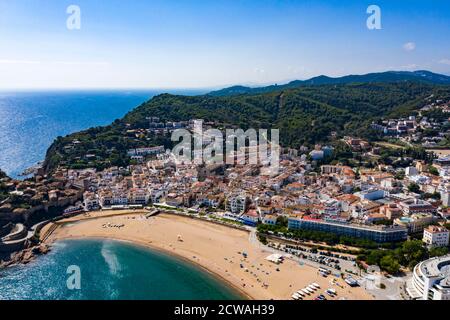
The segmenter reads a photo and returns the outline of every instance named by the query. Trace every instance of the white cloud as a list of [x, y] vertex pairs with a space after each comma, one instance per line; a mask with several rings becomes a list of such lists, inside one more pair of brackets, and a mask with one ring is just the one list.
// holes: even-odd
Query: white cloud
[[414, 50], [415, 50], [416, 46], [417, 45], [413, 42], [408, 42], [403, 45], [403, 49], [408, 52], [410, 52]]
[[441, 64], [443, 64], [450, 65], [450, 59], [442, 59], [438, 62]]
[[16, 60], [4, 59], [0, 59], [0, 64], [5, 64], [9, 65], [16, 64], [40, 64], [40, 61], [24, 60]]
[[254, 72], [260, 75], [261, 75], [265, 73], [265, 69], [261, 68], [254, 68]]
[[42, 64], [51, 65], [84, 66], [108, 66], [109, 64], [108, 62], [100, 61], [46, 61], [28, 60], [24, 60], [4, 59], [0, 59], [0, 64], [7, 65], [27, 65], [34, 64], [32, 65]]
[[108, 62], [98, 61], [55, 61], [51, 63], [53, 63], [59, 65], [64, 65], [87, 66], [109, 66], [109, 64]]
[[419, 65], [415, 64], [410, 64], [402, 66], [401, 65], [400, 69], [405, 70], [415, 70], [419, 68]]

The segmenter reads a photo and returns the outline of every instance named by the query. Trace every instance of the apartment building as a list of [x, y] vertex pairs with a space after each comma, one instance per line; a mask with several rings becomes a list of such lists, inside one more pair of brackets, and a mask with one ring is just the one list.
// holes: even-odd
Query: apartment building
[[288, 228], [292, 230], [312, 230], [333, 233], [338, 235], [369, 239], [378, 242], [393, 242], [406, 240], [407, 236], [407, 229], [400, 226], [370, 226], [355, 224], [347, 222], [339, 221], [317, 219], [306, 217], [299, 217], [293, 216], [288, 218]]
[[243, 195], [234, 195], [236, 196], [231, 196], [227, 198], [226, 203], [226, 210], [231, 212], [234, 214], [241, 214], [245, 212], [247, 204], [247, 197]]
[[449, 245], [449, 230], [443, 227], [435, 226], [430, 226], [424, 229], [423, 239], [423, 242], [429, 246], [434, 247], [445, 247]]

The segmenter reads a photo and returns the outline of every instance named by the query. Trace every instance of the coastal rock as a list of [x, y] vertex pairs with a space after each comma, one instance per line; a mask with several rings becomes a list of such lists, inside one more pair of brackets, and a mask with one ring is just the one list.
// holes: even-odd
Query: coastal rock
[[32, 250], [28, 251], [25, 251], [20, 262], [24, 264], [26, 264], [30, 262], [34, 259], [35, 256]]
[[27, 264], [33, 260], [34, 260], [36, 256], [48, 253], [50, 250], [49, 246], [45, 244], [39, 244], [39, 245], [31, 247], [15, 253], [11, 254], [11, 255], [8, 260], [1, 262], [0, 267], [6, 267], [19, 264]]
[[32, 248], [33, 255], [34, 254], [39, 255], [48, 253], [50, 250], [49, 246], [43, 243], [39, 245]]

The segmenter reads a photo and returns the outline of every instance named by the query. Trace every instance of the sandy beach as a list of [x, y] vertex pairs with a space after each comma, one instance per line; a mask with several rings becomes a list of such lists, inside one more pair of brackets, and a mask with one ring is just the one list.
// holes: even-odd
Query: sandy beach
[[436, 154], [437, 156], [442, 157], [449, 156], [450, 154], [450, 149], [427, 149], [426, 151], [428, 152], [432, 152]]
[[[340, 299], [359, 300], [373, 299], [362, 287], [352, 288], [345, 284], [343, 280], [332, 275], [326, 278], [319, 275], [316, 268], [298, 263], [289, 259], [278, 265], [264, 259], [272, 253], [248, 240], [251, 233], [216, 224], [171, 214], [162, 214], [146, 219], [143, 212], [136, 211], [128, 212], [106, 212], [91, 213], [87, 216], [82, 215], [58, 222], [59, 226], [46, 241], [48, 243], [64, 239], [97, 237], [129, 241], [169, 253], [188, 260], [198, 265], [226, 281], [251, 299], [291, 299], [291, 295], [295, 292], [314, 282], [319, 284], [321, 289], [304, 299], [312, 299], [329, 288], [334, 288], [338, 293], [335, 298], [327, 297], [327, 299]], [[47, 225], [40, 234], [44, 235], [51, 225]], [[248, 255], [245, 259], [243, 252]]]

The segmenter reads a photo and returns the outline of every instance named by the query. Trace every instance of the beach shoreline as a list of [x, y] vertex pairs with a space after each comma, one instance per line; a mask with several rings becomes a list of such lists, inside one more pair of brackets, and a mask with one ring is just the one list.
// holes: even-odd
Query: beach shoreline
[[233, 290], [242, 296], [243, 300], [256, 300], [246, 292], [236, 285], [220, 275], [204, 266], [204, 265], [198, 263], [179, 254], [162, 249], [159, 247], [146, 242], [136, 240], [132, 240], [124, 238], [111, 236], [106, 237], [102, 236], [91, 236], [85, 237], [79, 236], [81, 237], [75, 237], [57, 238], [46, 242], [46, 244], [51, 245], [60, 241], [69, 240], [110, 240], [129, 244], [157, 252], [177, 259], [194, 266], [202, 271], [207, 273], [218, 281], [224, 283]]
[[[315, 269], [305, 265], [301, 266], [287, 258], [282, 264], [277, 265], [264, 259], [272, 253], [249, 242], [249, 232], [172, 214], [163, 214], [145, 219], [142, 212], [131, 211], [127, 212], [117, 212], [117, 215], [106, 213], [96, 213], [88, 218], [80, 216], [71, 218], [58, 222], [58, 226], [44, 242], [48, 245], [60, 240], [73, 239], [86, 239], [90, 238], [123, 241], [142, 246], [161, 253], [171, 255], [198, 267], [236, 291], [246, 299], [257, 300], [283, 300], [290, 299], [291, 294], [313, 282], [320, 283], [323, 289], [330, 286], [324, 278], [320, 277]], [[348, 299], [372, 299], [362, 288], [348, 288], [342, 287], [340, 297]], [[246, 252], [247, 258], [242, 257], [242, 252]], [[314, 295], [307, 298], [313, 299]], [[179, 241], [180, 236], [183, 240]]]

